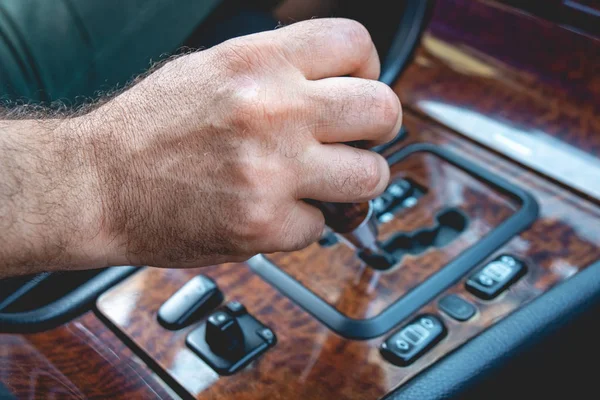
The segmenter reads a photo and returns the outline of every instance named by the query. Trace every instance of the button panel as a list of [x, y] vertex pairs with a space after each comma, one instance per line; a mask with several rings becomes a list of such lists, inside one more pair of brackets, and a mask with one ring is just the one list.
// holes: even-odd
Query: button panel
[[169, 298], [159, 309], [157, 315], [158, 320], [165, 328], [174, 330], [180, 329], [193, 322], [218, 306], [223, 301], [223, 296], [221, 292], [214, 281], [203, 275], [198, 275], [190, 280]]
[[476, 309], [474, 305], [468, 302], [461, 297], [455, 294], [451, 294], [445, 296], [439, 300], [438, 307], [445, 313], [454, 319], [460, 321], [466, 321], [473, 317], [476, 313]]
[[400, 209], [413, 207], [417, 203], [418, 198], [422, 197], [426, 190], [411, 179], [406, 178], [397, 180], [391, 183], [383, 193], [372, 201], [373, 208], [375, 215], [380, 223], [385, 223], [394, 218], [394, 213]]
[[207, 320], [189, 334], [186, 339], [187, 345], [195, 352], [212, 368], [221, 375], [231, 375], [238, 371], [265, 352], [269, 348], [275, 345], [277, 340], [274, 332], [247, 312], [244, 306], [237, 301], [228, 303], [226, 306], [210, 315]]
[[410, 323], [386, 339], [380, 348], [382, 355], [389, 361], [400, 366], [405, 366], [410, 364], [438, 342], [446, 335], [446, 329], [440, 320], [436, 317], [429, 314], [425, 314], [416, 318]]
[[521, 261], [510, 255], [501, 255], [477, 271], [469, 277], [466, 283], [466, 288], [472, 293], [480, 298], [488, 300], [494, 298], [525, 274], [526, 270], [525, 264]]

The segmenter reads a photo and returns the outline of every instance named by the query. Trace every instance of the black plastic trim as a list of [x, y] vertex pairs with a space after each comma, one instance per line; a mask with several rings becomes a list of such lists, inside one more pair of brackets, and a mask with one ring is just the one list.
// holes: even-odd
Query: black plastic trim
[[69, 320], [88, 308], [101, 293], [136, 271], [139, 267], [127, 266], [122, 266], [118, 267], [111, 267], [101, 272], [63, 297], [43, 307], [31, 311], [15, 313], [0, 313], [0, 332], [4, 333], [23, 332], [36, 332], [52, 328], [61, 324]]
[[407, 0], [405, 6], [396, 34], [383, 62], [381, 70], [380, 81], [390, 85], [396, 80], [402, 71], [408, 64], [419, 42], [421, 34], [426, 22], [429, 9], [433, 2], [430, 0]]
[[371, 318], [360, 320], [347, 317], [282, 270], [262, 255], [255, 256], [248, 261], [251, 268], [266, 281], [295, 302], [336, 333], [351, 339], [364, 340], [383, 335], [460, 279], [492, 253], [514, 236], [528, 227], [536, 220], [539, 210], [538, 204], [528, 192], [485, 169], [446, 150], [431, 144], [417, 143], [406, 147], [388, 159], [389, 164], [394, 164], [411, 154], [417, 152], [430, 152], [484, 181], [495, 189], [510, 196], [521, 203], [521, 208], [509, 218], [484, 237], [475, 245], [467, 249], [443, 268], [399, 299], [379, 314]]
[[392, 140], [388, 142], [371, 148], [370, 150], [381, 154], [383, 153], [390, 148], [394, 146], [402, 141], [407, 137], [408, 133], [408, 132], [405, 126], [402, 126], [400, 130], [396, 136]]
[[565, 281], [559, 284], [486, 330], [454, 352], [438, 361], [434, 365], [413, 378], [398, 389], [385, 396], [385, 400], [416, 399], [424, 400], [433, 399], [461, 398], [464, 393], [483, 379], [504, 367], [513, 358], [529, 347], [538, 344], [589, 311], [594, 309], [600, 302], [600, 259]]

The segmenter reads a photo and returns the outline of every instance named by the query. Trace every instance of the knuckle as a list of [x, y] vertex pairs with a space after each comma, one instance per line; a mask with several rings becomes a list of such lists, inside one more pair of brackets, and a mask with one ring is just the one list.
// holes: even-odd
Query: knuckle
[[389, 86], [381, 83], [382, 88], [379, 92], [379, 101], [381, 113], [380, 114], [381, 122], [384, 127], [391, 130], [395, 127], [401, 115], [401, 105], [398, 97]]
[[382, 172], [379, 160], [374, 156], [367, 156], [362, 158], [358, 171], [358, 183], [359, 195], [367, 197], [378, 196], [381, 185], [382, 177]]
[[227, 117], [233, 128], [238, 131], [245, 131], [249, 130], [260, 133], [261, 129], [251, 129], [256, 128], [265, 122], [274, 122], [279, 114], [279, 107], [273, 107], [269, 104], [261, 97], [260, 92], [261, 88], [253, 79], [246, 77], [241, 77], [234, 80], [234, 84], [239, 88], [229, 94], [228, 104], [226, 108], [228, 110]]
[[[280, 174], [280, 163], [273, 161], [268, 157], [264, 157], [260, 156], [249, 156], [252, 158], [239, 164], [239, 173], [242, 177], [243, 183], [242, 187], [248, 191], [250, 199], [255, 201], [268, 200], [275, 195], [270, 189], [278, 180], [278, 171]], [[260, 150], [256, 148], [248, 151], [256, 152]]]
[[[293, 117], [299, 107], [295, 105], [290, 101], [277, 98], [265, 87], [253, 78], [248, 76], [241, 76], [232, 80], [232, 84], [237, 88], [229, 93], [228, 116], [233, 126], [243, 130], [253, 128], [266, 128], [280, 125]], [[260, 129], [253, 129], [258, 133], [263, 131]]]
[[278, 216], [281, 207], [280, 202], [281, 193], [272, 190], [277, 181], [277, 165], [263, 160], [267, 157], [263, 157], [257, 162], [241, 164], [239, 173], [241, 180], [240, 191], [245, 193], [243, 200], [240, 204], [238, 210], [231, 210], [237, 213], [243, 240], [250, 244], [255, 249], [261, 249], [278, 239], [277, 228], [282, 221]]
[[347, 51], [356, 52], [362, 55], [361, 57], [352, 57], [350, 62], [352, 69], [358, 69], [366, 62], [371, 53], [371, 48], [374, 46], [369, 31], [360, 23], [354, 20], [345, 19], [340, 21], [339, 33], [341, 42]]
[[237, 38], [231, 39], [217, 46], [219, 58], [223, 67], [224, 68], [234, 73], [251, 71], [256, 67], [259, 60], [256, 56], [256, 52], [252, 51], [257, 45], [247, 38], [241, 37]]
[[244, 94], [240, 91], [232, 95], [230, 107], [228, 109], [227, 118], [229, 119], [230, 125], [234, 130], [243, 132], [250, 129], [256, 122], [261, 113], [261, 108], [262, 108], [260, 100], [251, 95]]
[[381, 163], [378, 159], [378, 155], [366, 153], [361, 150], [357, 150], [355, 156], [344, 160], [332, 173], [330, 181], [334, 189], [352, 198], [351, 201], [362, 201], [373, 197], [383, 191], [382, 182], [385, 171], [382, 171]]
[[222, 69], [230, 74], [260, 75], [266, 70], [273, 70], [273, 65], [272, 60], [278, 56], [281, 52], [276, 41], [267, 39], [263, 34], [256, 34], [233, 38], [226, 41], [215, 47], [218, 60], [222, 66]]
[[338, 28], [344, 37], [350, 45], [355, 46], [359, 46], [360, 48], [371, 47], [372, 43], [371, 35], [365, 26], [355, 20], [349, 19], [339, 19], [338, 22]]

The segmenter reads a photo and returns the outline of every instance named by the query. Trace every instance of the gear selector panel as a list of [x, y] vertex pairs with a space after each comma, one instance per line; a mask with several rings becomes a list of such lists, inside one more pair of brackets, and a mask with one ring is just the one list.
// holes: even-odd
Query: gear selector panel
[[336, 241], [330, 234], [320, 242], [293, 253], [278, 253], [258, 256], [248, 261], [256, 273], [344, 337], [368, 339], [386, 332], [454, 282], [464, 277], [499, 246], [533, 222], [537, 216], [537, 204], [526, 192], [480, 167], [473, 165], [452, 153], [440, 148], [423, 144], [416, 144], [407, 147], [389, 159], [392, 183], [387, 192], [398, 194], [398, 207], [392, 205], [393, 201], [373, 202], [379, 224], [377, 239], [386, 259], [371, 259], [343, 238]]

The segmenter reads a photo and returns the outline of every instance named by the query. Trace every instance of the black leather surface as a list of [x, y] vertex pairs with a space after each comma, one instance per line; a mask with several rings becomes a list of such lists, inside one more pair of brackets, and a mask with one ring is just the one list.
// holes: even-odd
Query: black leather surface
[[[598, 398], [597, 393], [591, 392], [597, 386], [593, 383], [600, 380], [600, 374], [596, 374], [598, 358], [600, 354], [600, 329], [596, 323], [600, 304], [600, 260], [573, 277], [562, 283], [487, 330], [404, 385], [397, 391], [388, 396], [386, 400], [412, 399], [521, 398], [557, 398], [554, 396], [584, 394], [586, 398]], [[533, 397], [527, 397], [523, 391], [537, 394]], [[592, 368], [583, 364], [592, 364]]]

